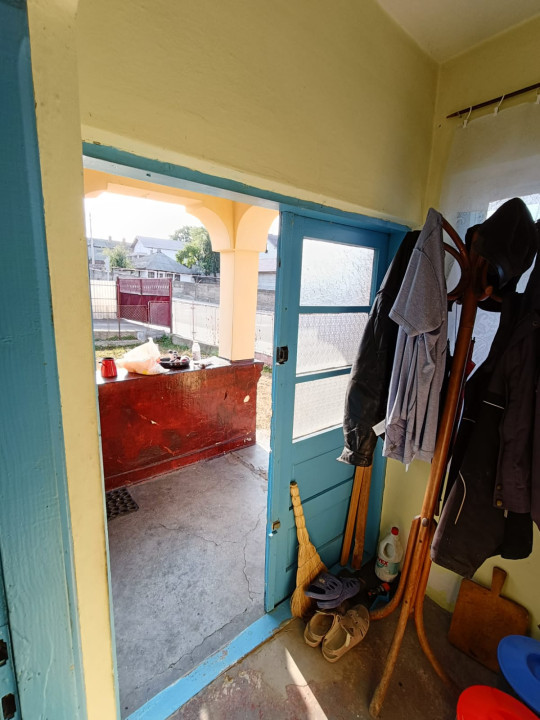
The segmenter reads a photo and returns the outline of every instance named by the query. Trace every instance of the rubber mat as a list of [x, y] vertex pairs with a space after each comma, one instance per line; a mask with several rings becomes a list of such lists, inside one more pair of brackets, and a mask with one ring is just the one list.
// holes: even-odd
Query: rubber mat
[[111, 520], [119, 516], [128, 514], [137, 511], [139, 507], [126, 488], [120, 488], [106, 492], [106, 498], [107, 520]]

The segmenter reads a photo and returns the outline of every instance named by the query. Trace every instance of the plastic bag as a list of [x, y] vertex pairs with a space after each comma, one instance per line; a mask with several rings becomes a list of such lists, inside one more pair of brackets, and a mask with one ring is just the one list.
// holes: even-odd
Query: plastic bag
[[159, 348], [154, 343], [151, 337], [147, 342], [132, 349], [125, 353], [123, 357], [117, 360], [117, 365], [126, 369], [127, 371], [145, 375], [151, 375], [169, 372], [168, 370], [162, 367], [159, 362], [160, 356]]

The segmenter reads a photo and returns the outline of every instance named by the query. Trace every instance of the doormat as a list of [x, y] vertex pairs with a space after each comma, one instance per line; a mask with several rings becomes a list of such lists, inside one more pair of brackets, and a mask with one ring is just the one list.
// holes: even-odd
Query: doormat
[[106, 498], [107, 520], [111, 520], [116, 517], [137, 511], [139, 507], [126, 488], [120, 488], [106, 492]]

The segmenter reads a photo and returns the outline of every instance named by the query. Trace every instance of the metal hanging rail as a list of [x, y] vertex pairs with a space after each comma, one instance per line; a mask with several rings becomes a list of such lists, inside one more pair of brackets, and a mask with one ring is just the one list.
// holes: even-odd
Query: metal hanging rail
[[500, 103], [503, 99], [507, 99], [513, 97], [529, 92], [536, 89], [540, 89], [540, 82], [509, 93], [507, 93], [487, 101], [474, 105], [465, 108], [452, 113], [452, 114], [446, 116], [446, 119], [455, 117], [459, 117], [465, 113], [469, 113], [475, 110]]

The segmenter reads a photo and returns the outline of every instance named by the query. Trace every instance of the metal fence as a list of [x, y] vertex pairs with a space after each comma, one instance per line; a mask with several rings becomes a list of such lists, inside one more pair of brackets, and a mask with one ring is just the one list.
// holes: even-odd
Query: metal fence
[[[195, 340], [206, 345], [219, 347], [219, 306], [211, 304], [199, 303], [173, 298], [172, 311], [172, 333], [189, 342]], [[273, 345], [274, 313], [261, 311], [256, 313], [255, 352], [256, 356], [268, 362], [272, 358]]]
[[[95, 338], [107, 339], [136, 334], [137, 330], [130, 321], [143, 325], [142, 331], [145, 324], [168, 327], [168, 303], [151, 302], [146, 305], [117, 306], [116, 281], [90, 280], [91, 304]], [[206, 345], [215, 347], [219, 347], [219, 305], [174, 298], [172, 304], [172, 333], [184, 339], [189, 343], [195, 340]], [[269, 363], [273, 353], [274, 313], [269, 311], [257, 311], [256, 316], [255, 343], [255, 355]]]

